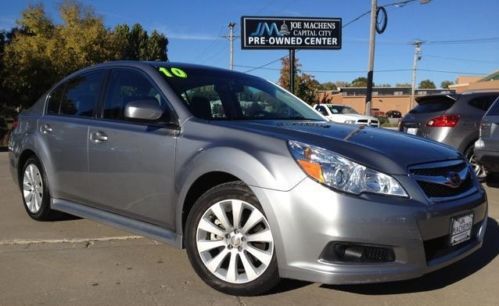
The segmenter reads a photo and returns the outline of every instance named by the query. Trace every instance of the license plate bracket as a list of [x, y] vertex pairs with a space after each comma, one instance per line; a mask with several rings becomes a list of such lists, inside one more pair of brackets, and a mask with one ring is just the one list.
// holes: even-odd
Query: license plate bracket
[[473, 212], [468, 214], [462, 215], [455, 217], [450, 218], [450, 237], [449, 242], [451, 246], [454, 246], [469, 240], [471, 239], [471, 233], [473, 224], [474, 216]]

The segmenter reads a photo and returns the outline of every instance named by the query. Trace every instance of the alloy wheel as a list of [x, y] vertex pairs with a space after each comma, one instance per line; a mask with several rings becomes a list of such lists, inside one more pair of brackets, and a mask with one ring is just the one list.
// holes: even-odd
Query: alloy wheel
[[267, 219], [259, 209], [247, 202], [235, 199], [219, 201], [205, 211], [197, 226], [196, 233], [196, 245], [198, 253], [205, 267], [214, 275], [224, 281], [234, 284], [241, 284], [251, 282], [263, 274], [269, 266], [273, 257], [274, 241]]
[[31, 163], [25, 169], [23, 177], [23, 196], [27, 207], [30, 212], [34, 214], [38, 213], [41, 208], [43, 199], [43, 181], [41, 173], [39, 169], [35, 164]]
[[479, 164], [473, 152], [471, 152], [471, 153], [468, 157], [468, 161], [472, 167], [472, 168], [474, 172], [478, 178], [484, 178], [486, 175], [485, 170], [483, 166]]

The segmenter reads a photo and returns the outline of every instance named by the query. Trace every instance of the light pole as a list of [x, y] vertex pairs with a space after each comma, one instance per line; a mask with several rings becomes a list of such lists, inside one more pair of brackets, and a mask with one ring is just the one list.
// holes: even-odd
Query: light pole
[[412, 77], [411, 95], [409, 111], [413, 108], [415, 100], [416, 80], [417, 63], [421, 58], [421, 46], [423, 43], [423, 41], [417, 40], [412, 43], [415, 47], [413, 60]]
[[233, 43], [235, 38], [233, 33], [235, 25], [237, 25], [233, 22], [230, 22], [228, 25], [229, 31], [229, 35], [228, 37], [230, 45], [230, 49], [229, 54], [230, 52], [229, 59], [229, 69], [232, 70], [233, 70], [234, 64], [234, 52]]
[[377, 8], [377, 0], [372, 0], [371, 3], [370, 33], [369, 46], [369, 55], [368, 66], [366, 96], [366, 105], [365, 114], [370, 116], [371, 112], [372, 91], [373, 83], [373, 72], [374, 64], [375, 46], [376, 30]]
[[[365, 114], [370, 116], [371, 112], [373, 80], [374, 59], [375, 51], [375, 45], [376, 31], [379, 34], [383, 33], [386, 28], [387, 24], [387, 16], [386, 12], [385, 7], [396, 6], [402, 6], [412, 2], [418, 1], [418, 0], [406, 0], [394, 2], [380, 7], [377, 6], [377, 0], [371, 0], [370, 21], [369, 57], [368, 66], [366, 93], [366, 107]], [[419, 3], [422, 4], [427, 4], [432, 0], [419, 0]]]

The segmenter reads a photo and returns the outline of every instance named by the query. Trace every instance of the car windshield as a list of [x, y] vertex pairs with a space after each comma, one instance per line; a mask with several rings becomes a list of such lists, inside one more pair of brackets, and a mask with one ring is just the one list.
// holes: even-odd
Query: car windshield
[[273, 84], [260, 78], [235, 72], [197, 67], [178, 67], [170, 66], [155, 66], [163, 77], [196, 117], [209, 120], [304, 120], [323, 121], [324, 119], [302, 101]]
[[346, 106], [331, 105], [329, 108], [331, 110], [332, 114], [358, 114], [353, 108]]

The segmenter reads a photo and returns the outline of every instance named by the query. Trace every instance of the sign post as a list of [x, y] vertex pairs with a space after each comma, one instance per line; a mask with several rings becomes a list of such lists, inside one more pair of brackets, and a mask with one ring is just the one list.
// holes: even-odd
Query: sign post
[[295, 49], [341, 49], [341, 22], [341, 18], [330, 18], [272, 17], [243, 16], [241, 19], [241, 49], [289, 49], [290, 73], [290, 91], [294, 94], [295, 60]]
[[290, 77], [289, 76], [290, 83], [289, 88], [290, 92], [294, 94], [295, 90], [295, 68], [296, 70], [295, 63], [295, 49], [289, 49]]

